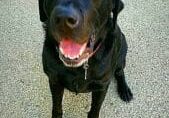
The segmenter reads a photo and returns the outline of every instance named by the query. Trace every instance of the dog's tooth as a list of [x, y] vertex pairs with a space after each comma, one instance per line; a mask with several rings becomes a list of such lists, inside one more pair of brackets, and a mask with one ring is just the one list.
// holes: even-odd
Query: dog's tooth
[[67, 56], [67, 58], [71, 59], [71, 57], [68, 53]]
[[79, 55], [82, 55], [85, 49], [86, 48], [81, 48], [80, 51]]
[[68, 58], [71, 59], [75, 59], [77, 57], [75, 56], [68, 55]]
[[77, 55], [76, 58], [79, 58], [80, 56], [81, 55]]
[[70, 59], [74, 59], [74, 57], [73, 56], [69, 56]]
[[81, 48], [79, 55], [82, 55], [83, 51]]
[[70, 57], [66, 54], [67, 55], [63, 55], [67, 58]]
[[62, 48], [60, 47], [59, 49], [62, 54], [64, 54], [64, 52]]
[[83, 55], [81, 54], [85, 51], [87, 44], [86, 42], [85, 45], [84, 43], [82, 47], [81, 47], [79, 55]]
[[77, 58], [78, 58], [78, 56], [77, 54], [74, 58], [74, 59]]

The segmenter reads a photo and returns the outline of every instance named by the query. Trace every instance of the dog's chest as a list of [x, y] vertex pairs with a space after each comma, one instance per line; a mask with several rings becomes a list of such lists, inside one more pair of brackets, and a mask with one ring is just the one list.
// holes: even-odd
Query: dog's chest
[[109, 70], [107, 66], [105, 68], [104, 64], [105, 65], [103, 62], [102, 64], [98, 64], [101, 66], [92, 67], [91, 68], [89, 64], [89, 67], [86, 71], [84, 68], [80, 68], [67, 71], [64, 73], [67, 75], [66, 77], [61, 79], [61, 81], [65, 88], [66, 88], [73, 92], [80, 93], [88, 92], [93, 91], [104, 90], [109, 79], [111, 75], [111, 73], [106, 73], [108, 69]]
[[96, 91], [105, 89], [104, 87], [104, 83], [105, 85], [108, 79], [107, 80], [105, 79], [104, 81], [104, 77], [102, 78], [96, 78], [91, 76], [91, 73], [88, 73], [88, 75], [86, 79], [85, 78], [85, 73], [84, 71], [82, 75], [82, 73], [77, 74], [79, 75], [70, 76], [70, 78], [61, 79], [63, 80], [62, 82], [65, 88], [66, 88], [73, 92], [79, 93], [83, 93], [92, 91]]

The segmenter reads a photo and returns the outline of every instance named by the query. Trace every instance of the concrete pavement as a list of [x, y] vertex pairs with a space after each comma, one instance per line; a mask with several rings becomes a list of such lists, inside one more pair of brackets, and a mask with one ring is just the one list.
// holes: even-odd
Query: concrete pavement
[[[116, 92], [116, 85], [114, 80], [109, 87], [109, 92], [108, 92], [101, 111], [100, 118], [169, 118], [169, 0], [151, 0], [147, 1], [143, 0], [125, 0], [125, 9], [120, 13], [119, 22], [120, 26], [126, 37], [128, 42], [129, 48], [127, 59], [127, 66], [125, 70], [127, 80], [134, 94], [134, 99], [131, 103], [127, 104], [120, 100]], [[41, 57], [43, 41], [43, 32], [40, 21], [39, 21], [37, 0], [29, 0], [25, 1], [21, 0], [0, 0], [0, 118], [51, 118], [51, 96], [48, 84], [48, 80], [42, 69]], [[64, 97], [64, 118], [86, 118], [86, 114], [90, 107], [90, 94], [83, 94], [75, 95], [66, 90]]]

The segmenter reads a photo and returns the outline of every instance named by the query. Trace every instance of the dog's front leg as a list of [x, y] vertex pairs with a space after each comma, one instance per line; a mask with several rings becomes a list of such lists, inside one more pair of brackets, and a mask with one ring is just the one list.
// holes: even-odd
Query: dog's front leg
[[88, 118], [99, 118], [99, 113], [103, 102], [105, 98], [107, 91], [107, 87], [106, 90], [102, 91], [92, 92], [92, 101], [91, 108], [88, 114]]
[[62, 118], [62, 113], [63, 115], [62, 108], [62, 100], [64, 91], [64, 87], [58, 82], [54, 82], [49, 80], [50, 88], [52, 96], [53, 107], [52, 108], [52, 118]]

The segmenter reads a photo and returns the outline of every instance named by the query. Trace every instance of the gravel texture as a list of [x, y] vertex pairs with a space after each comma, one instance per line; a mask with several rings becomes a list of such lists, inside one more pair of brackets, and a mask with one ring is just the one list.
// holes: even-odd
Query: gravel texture
[[[120, 100], [116, 92], [116, 84], [113, 80], [110, 86], [100, 114], [100, 118], [169, 118], [169, 0], [124, 0], [125, 8], [121, 13], [118, 21], [122, 30], [126, 36], [129, 47], [127, 59], [127, 66], [125, 70], [127, 80], [134, 94], [134, 100], [128, 104], [125, 103]], [[51, 118], [51, 96], [47, 78], [43, 72], [42, 67], [41, 56], [44, 37], [43, 38], [44, 33], [39, 20], [37, 0], [0, 0], [0, 118]], [[64, 118], [86, 118], [86, 114], [90, 107], [90, 101], [91, 94], [82, 94], [76, 95], [66, 90], [65, 89], [64, 100]]]

